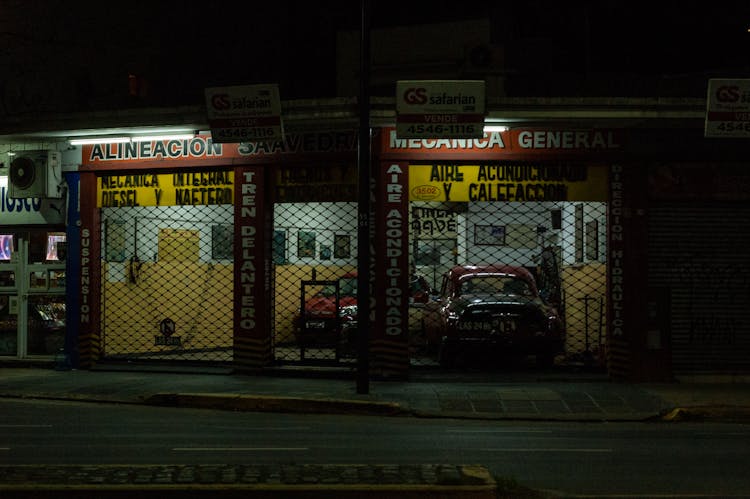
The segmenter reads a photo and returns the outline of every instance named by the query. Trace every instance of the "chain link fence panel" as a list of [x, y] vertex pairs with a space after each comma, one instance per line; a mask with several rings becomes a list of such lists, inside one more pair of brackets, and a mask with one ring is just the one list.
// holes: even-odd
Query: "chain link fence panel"
[[228, 362], [232, 361], [233, 326], [233, 205], [145, 206], [102, 208], [102, 283], [101, 287], [103, 355], [104, 359], [177, 361]]

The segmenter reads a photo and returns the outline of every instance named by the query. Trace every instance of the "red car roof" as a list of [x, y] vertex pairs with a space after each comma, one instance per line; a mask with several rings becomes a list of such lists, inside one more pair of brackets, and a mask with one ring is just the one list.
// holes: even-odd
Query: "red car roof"
[[535, 285], [535, 281], [533, 275], [525, 268], [520, 266], [502, 265], [472, 265], [470, 266], [455, 266], [448, 271], [448, 275], [451, 280], [458, 279], [465, 275], [471, 275], [484, 273], [499, 274], [505, 274], [518, 277], [526, 280]]

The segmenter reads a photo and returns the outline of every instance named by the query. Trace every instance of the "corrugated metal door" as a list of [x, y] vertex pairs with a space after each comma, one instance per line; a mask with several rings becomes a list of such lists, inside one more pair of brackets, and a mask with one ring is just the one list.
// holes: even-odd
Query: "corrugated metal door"
[[720, 202], [660, 202], [653, 207], [650, 214], [649, 235], [648, 283], [651, 288], [665, 290], [669, 300], [671, 343], [674, 374], [722, 374], [750, 372], [750, 321], [747, 314], [750, 300], [750, 208], [745, 204]]

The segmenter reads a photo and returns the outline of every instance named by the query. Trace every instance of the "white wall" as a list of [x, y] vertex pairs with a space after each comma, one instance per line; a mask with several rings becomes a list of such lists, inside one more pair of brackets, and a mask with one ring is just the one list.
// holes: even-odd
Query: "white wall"
[[[275, 231], [286, 231], [286, 260], [289, 264], [308, 265], [341, 265], [357, 263], [357, 218], [358, 210], [357, 203], [347, 202], [328, 202], [324, 203], [279, 203], [274, 206], [273, 222]], [[298, 235], [299, 231], [311, 232], [315, 234], [315, 249], [314, 256], [299, 258], [298, 253]], [[350, 242], [350, 257], [345, 259], [335, 258], [334, 253], [334, 238], [337, 234], [348, 235]], [[321, 259], [321, 247], [328, 247], [331, 251], [331, 259]]]
[[[545, 235], [553, 234], [550, 214], [550, 210], [559, 209], [563, 203], [523, 203], [519, 202], [499, 203], [482, 202], [480, 203], [470, 203], [468, 211], [464, 214], [459, 215], [458, 230], [459, 234], [458, 251], [459, 264], [511, 264], [529, 266], [535, 266], [536, 257], [541, 253], [541, 236], [537, 231], [538, 226], [547, 228]], [[505, 245], [475, 245], [475, 231], [477, 225], [505, 227]]]
[[[234, 210], [232, 205], [202, 205], [186, 207], [178, 206], [102, 208], [103, 226], [110, 221], [122, 221], [119, 231], [124, 232], [126, 252], [125, 258], [128, 259], [134, 256], [136, 248], [138, 257], [141, 261], [158, 261], [159, 230], [164, 229], [175, 229], [198, 230], [200, 235], [199, 252], [199, 262], [225, 262], [229, 260], [213, 260], [212, 255], [212, 225], [234, 225]], [[107, 238], [113, 236], [104, 232], [102, 236], [102, 256], [107, 259], [106, 247]]]

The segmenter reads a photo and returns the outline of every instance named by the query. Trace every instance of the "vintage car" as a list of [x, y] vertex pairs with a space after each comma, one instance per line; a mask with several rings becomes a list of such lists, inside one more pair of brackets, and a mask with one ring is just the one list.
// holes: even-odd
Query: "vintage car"
[[437, 346], [439, 362], [443, 365], [452, 365], [460, 358], [467, 360], [472, 353], [491, 353], [495, 357], [499, 355], [520, 356], [535, 355], [539, 364], [547, 366], [552, 364], [556, 355], [563, 352], [565, 340], [565, 329], [557, 310], [540, 297], [533, 275], [523, 267], [503, 265], [487, 265], [483, 266], [455, 266], [444, 275], [439, 296], [428, 306], [427, 319], [425, 324], [428, 341]]
[[[337, 354], [345, 355], [352, 354], [356, 349], [355, 341], [357, 328], [357, 272], [347, 272], [335, 281], [302, 281], [302, 313], [295, 319], [295, 332], [297, 343], [302, 347], [333, 347], [337, 349]], [[432, 290], [423, 276], [411, 274], [409, 285], [409, 305], [424, 304], [429, 301]], [[317, 290], [310, 295], [306, 290], [308, 288]]]

